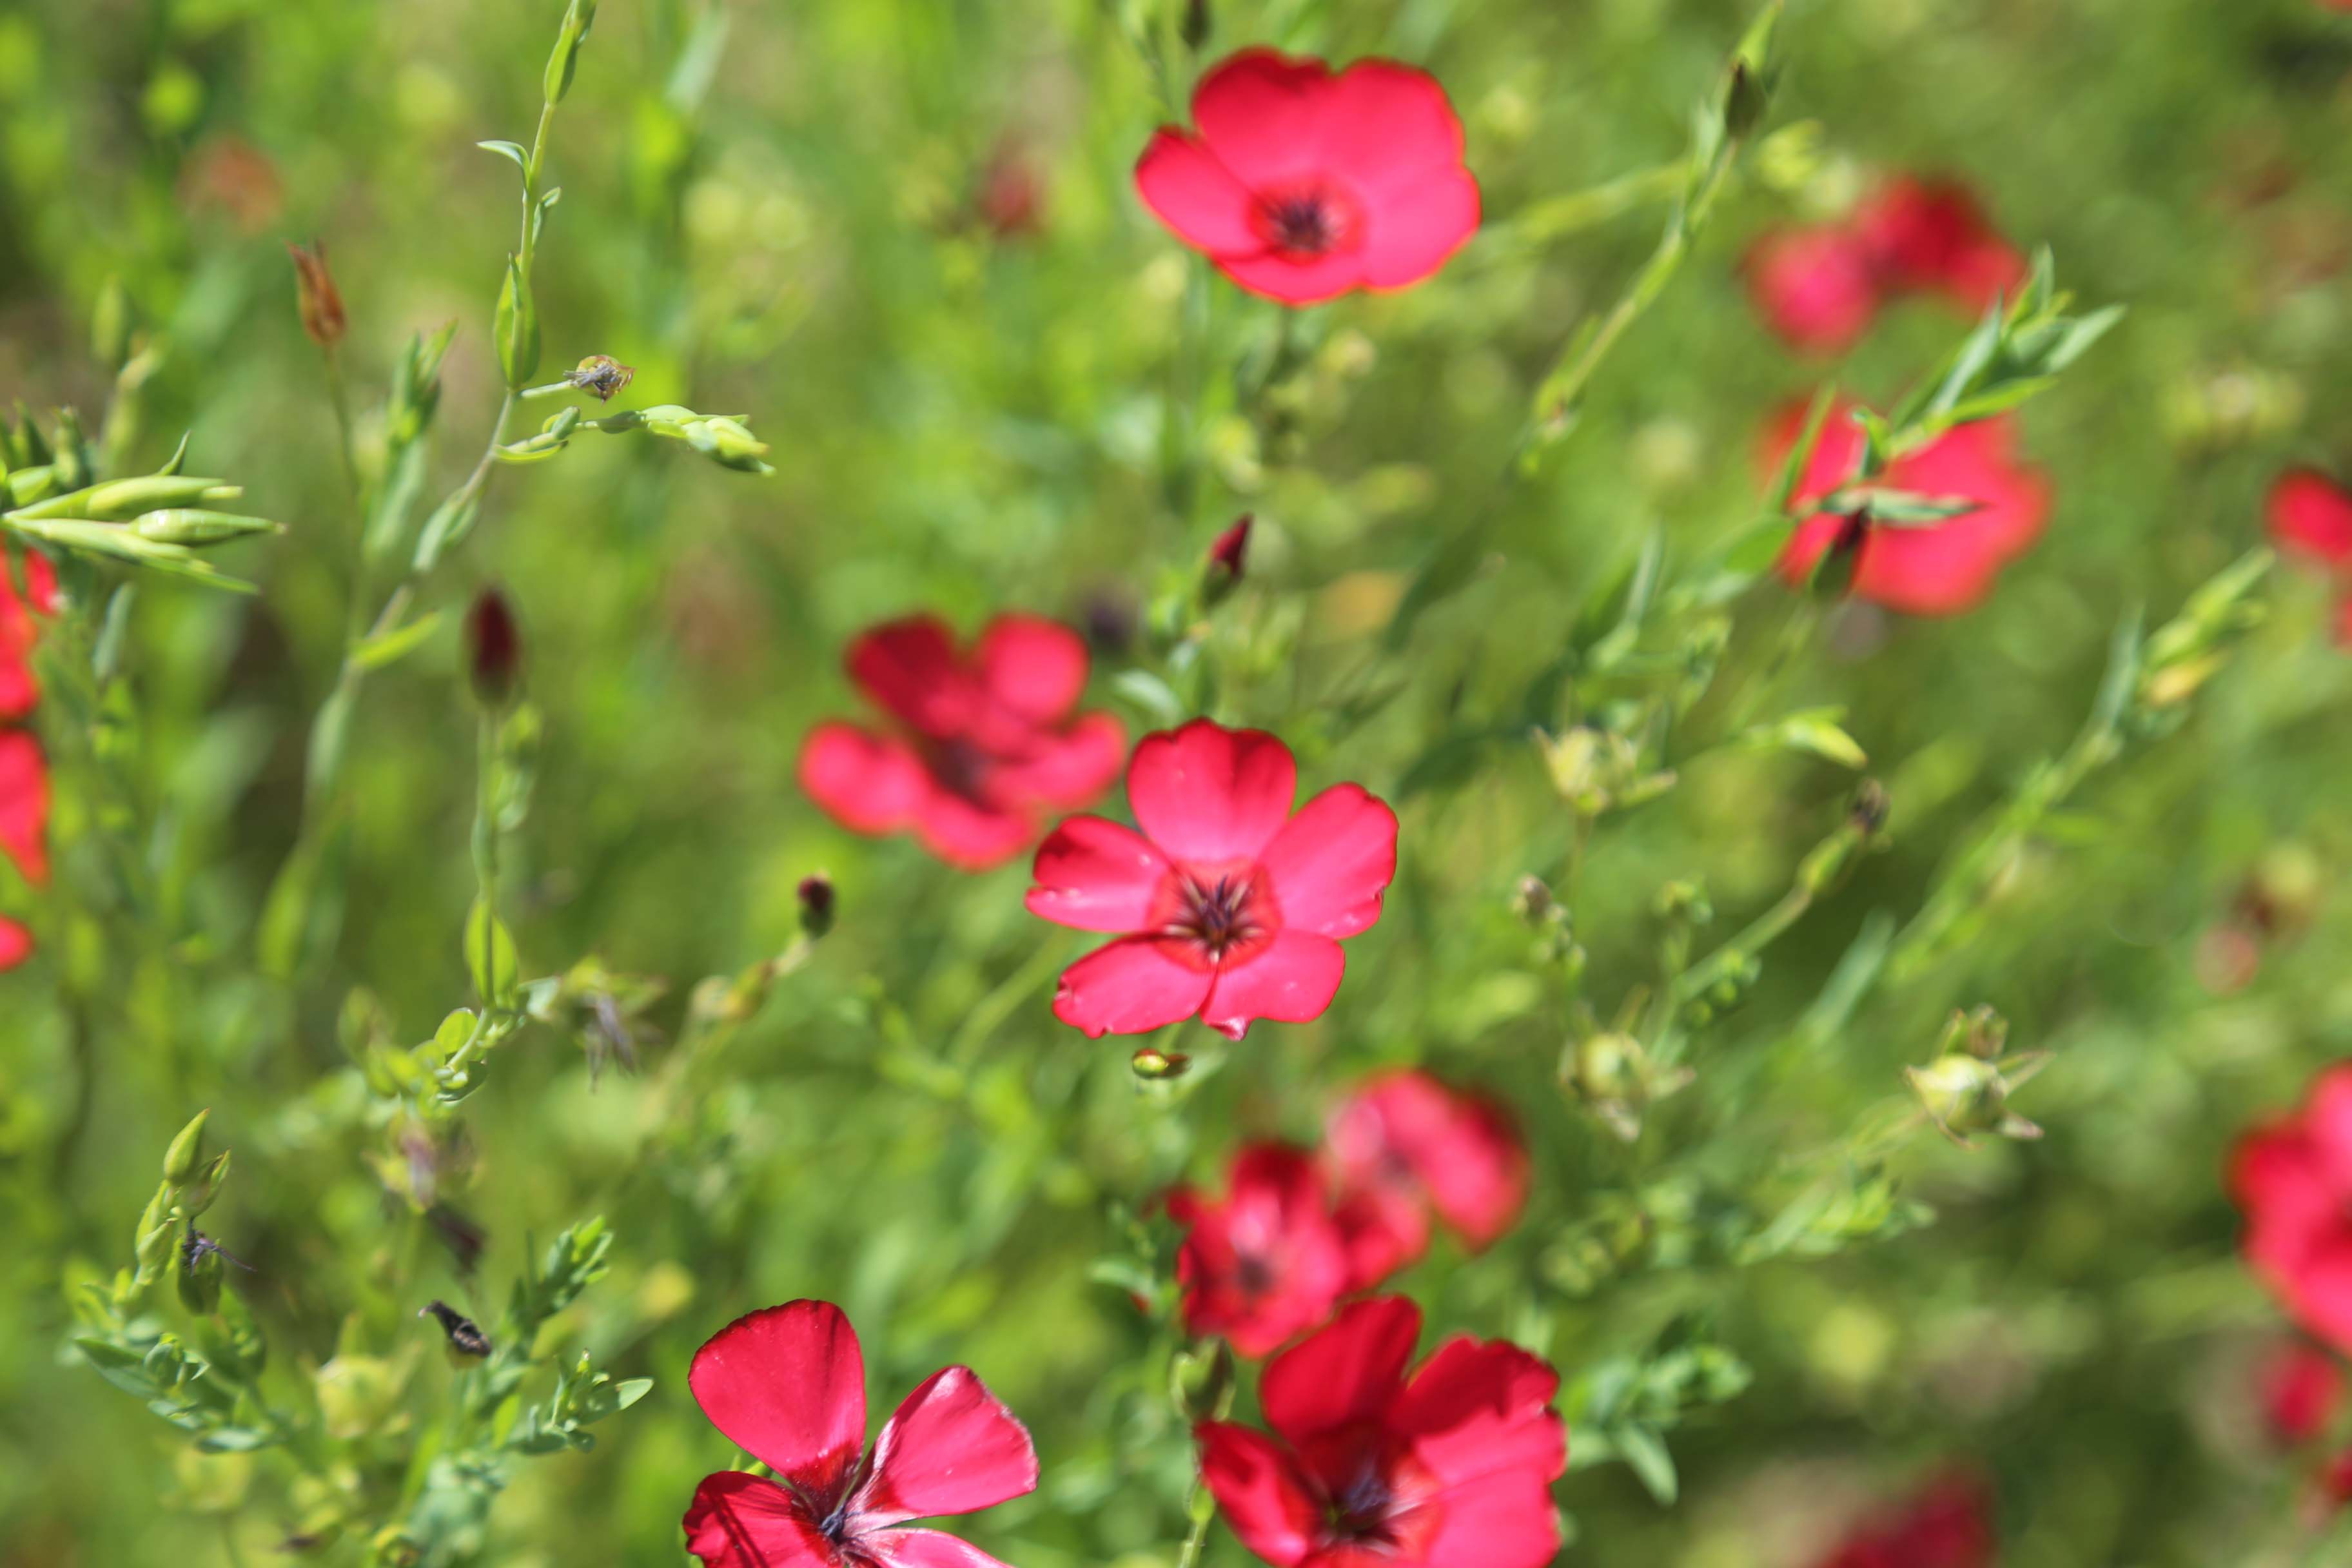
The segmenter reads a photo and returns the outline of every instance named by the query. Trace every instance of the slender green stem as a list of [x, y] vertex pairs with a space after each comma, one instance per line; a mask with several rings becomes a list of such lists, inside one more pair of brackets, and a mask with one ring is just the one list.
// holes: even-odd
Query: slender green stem
[[1191, 1519], [1191, 1527], [1177, 1561], [1177, 1568], [1196, 1568], [1202, 1557], [1209, 1527], [1214, 1517], [1213, 1506], [1205, 1506], [1207, 1495], [1202, 1484], [1196, 1479], [1188, 1499], [1188, 1510]]

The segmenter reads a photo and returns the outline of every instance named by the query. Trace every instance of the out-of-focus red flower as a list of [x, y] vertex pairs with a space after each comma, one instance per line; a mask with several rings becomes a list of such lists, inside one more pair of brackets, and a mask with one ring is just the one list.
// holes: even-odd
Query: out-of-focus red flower
[[1213, 1421], [1198, 1427], [1202, 1479], [1244, 1546], [1276, 1568], [1542, 1568], [1561, 1545], [1549, 1486], [1565, 1469], [1568, 1436], [1550, 1404], [1559, 1381], [1550, 1365], [1515, 1345], [1459, 1336], [1444, 1343], [1408, 1375], [1422, 1321], [1418, 1309], [1404, 1298], [1386, 1297], [1352, 1304], [1327, 1327], [1267, 1364], [1260, 1398], [1270, 1432]]
[[38, 691], [30, 659], [38, 631], [37, 616], [54, 612], [56, 590], [55, 572], [45, 557], [34, 552], [23, 556], [23, 592], [19, 594], [11, 562], [0, 554], [0, 720], [21, 719], [37, 705]]
[[2315, 1078], [2301, 1108], [2245, 1134], [2233, 1151], [2229, 1172], [2230, 1192], [2246, 1220], [2241, 1247], [2250, 1268], [2303, 1328], [2338, 1352], [2352, 1351], [2352, 1065], [2337, 1065]]
[[683, 1521], [688, 1552], [714, 1568], [1003, 1568], [996, 1560], [945, 1532], [903, 1527], [910, 1520], [971, 1512], [1034, 1490], [1039, 1471], [1029, 1433], [969, 1368], [953, 1365], [932, 1374], [906, 1397], [866, 1453], [865, 1379], [861, 1347], [845, 1315], [832, 1303], [802, 1300], [751, 1313], [722, 1330], [698, 1351], [689, 1369], [688, 1385], [705, 1414], [727, 1438], [773, 1470], [776, 1479], [730, 1469], [705, 1477]]
[[[2352, 1448], [2336, 1452], [2323, 1463], [2315, 1476], [2315, 1490], [2322, 1513], [2352, 1502]], [[2352, 0], [2346, 0], [2339, 8], [2352, 9]]]
[[1526, 1149], [1506, 1110], [1483, 1097], [1455, 1091], [1424, 1072], [1408, 1069], [1374, 1078], [1344, 1100], [1329, 1120], [1327, 1135], [1339, 1195], [1335, 1212], [1348, 1243], [1354, 1288], [1368, 1288], [1420, 1256], [1426, 1245], [1430, 1209], [1473, 1249], [1491, 1245], [1516, 1221], [1527, 1196], [1530, 1171]]
[[1140, 198], [1173, 233], [1247, 290], [1294, 306], [1320, 302], [1359, 288], [1399, 289], [1431, 277], [1474, 234], [1480, 217], [1479, 186], [1464, 163], [1464, 130], [1439, 83], [1422, 70], [1386, 60], [1364, 59], [1334, 75], [1326, 62], [1253, 47], [1224, 59], [1202, 78], [1192, 97], [1193, 131], [1163, 126], [1142, 153], [1134, 176]]
[[2343, 1374], [2336, 1359], [2322, 1349], [2300, 1339], [2284, 1342], [2265, 1357], [2257, 1373], [2258, 1391], [2266, 1428], [2273, 1440], [2286, 1447], [2304, 1443], [2323, 1433], [2333, 1417], [2342, 1394]]
[[1016, 239], [1040, 233], [1045, 226], [1045, 188], [1032, 154], [1019, 142], [1009, 140], [999, 143], [980, 173], [974, 205], [982, 225], [998, 239]]
[[1139, 742], [1127, 773], [1128, 796], [1141, 832], [1091, 815], [1065, 820], [1038, 848], [1027, 908], [1056, 924], [1121, 935], [1064, 971], [1054, 1004], [1055, 1016], [1092, 1037], [1145, 1032], [1195, 1016], [1234, 1040], [1257, 1018], [1300, 1023], [1321, 1016], [1336, 994], [1346, 967], [1340, 942], [1374, 924], [1396, 868], [1397, 817], [1387, 805], [1353, 783], [1326, 788], [1292, 815], [1297, 776], [1292, 752], [1276, 737], [1198, 720]]
[[245, 235], [256, 235], [273, 226], [283, 207], [283, 188], [275, 163], [261, 151], [232, 134], [211, 137], [194, 150], [184, 166], [178, 186], [182, 204], [198, 214], [217, 210]]
[[2029, 269], [2026, 258], [1993, 228], [1973, 192], [1956, 180], [1904, 175], [1890, 177], [1853, 213], [1853, 228], [1884, 286], [1891, 290], [1940, 292], [1971, 311], [1985, 309], [1997, 295], [2013, 294]]
[[929, 850], [958, 868], [978, 869], [1003, 862], [1034, 840], [1046, 811], [1080, 805], [1099, 795], [1118, 774], [1126, 740], [1122, 724], [1108, 712], [1072, 716], [1087, 678], [1090, 660], [1082, 638], [1064, 626], [1031, 616], [1007, 615], [993, 620], [971, 649], [960, 651], [946, 624], [928, 615], [887, 623], [861, 635], [850, 647], [845, 662], [851, 679], [897, 722], [888, 731], [830, 721], [812, 730], [800, 754], [800, 783], [807, 795], [845, 826], [870, 836], [911, 830]]
[[1244, 513], [1213, 542], [1207, 558], [1212, 569], [1221, 573], [1231, 582], [1237, 583], [1244, 577], [1248, 544], [1254, 522], [1254, 514]]
[[1990, 1518], [1991, 1500], [1981, 1482], [1967, 1476], [1947, 1476], [1935, 1481], [1898, 1508], [1868, 1521], [1823, 1562], [1821, 1568], [1989, 1568], [1996, 1547]]
[[1280, 1144], [1258, 1144], [1244, 1149], [1233, 1163], [1226, 1196], [1213, 1199], [1186, 1186], [1168, 1194], [1167, 1212], [1187, 1230], [1176, 1263], [1183, 1320], [1192, 1335], [1222, 1334], [1244, 1356], [1261, 1356], [1323, 1321], [1350, 1284], [1346, 1255], [1320, 1171], [1306, 1152]]
[[[1971, 609], [1990, 594], [1999, 572], [2036, 542], [2046, 522], [2052, 499], [2042, 472], [2014, 458], [2014, 423], [2005, 416], [1957, 427], [1917, 451], [1897, 459], [1873, 483], [1885, 489], [1939, 498], [1963, 498], [1981, 503], [1976, 510], [1925, 526], [1874, 524], [1861, 519], [1858, 542], [1851, 542], [1858, 520], [1822, 512], [1807, 519], [1792, 535], [1776, 568], [1792, 585], [1806, 583], [1822, 555], [1834, 545], [1856, 548], [1851, 588], [1853, 595], [1906, 614], [1947, 616]], [[1864, 439], [1842, 406], [1832, 411], [1791, 502], [1800, 509], [1824, 498], [1850, 481]], [[1791, 409], [1768, 427], [1765, 451], [1769, 466], [1778, 467], [1802, 431], [1803, 411]]]
[[1869, 250], [1845, 226], [1819, 226], [1769, 234], [1751, 247], [1743, 266], [1752, 300], [1769, 329], [1801, 352], [1828, 355], [1842, 353], [1860, 338], [1874, 320], [1883, 297]]
[[15, 863], [28, 882], [45, 884], [47, 875], [46, 829], [50, 805], [47, 765], [38, 741], [23, 730], [0, 731], [0, 851]]
[[2274, 483], [2268, 497], [2266, 509], [2269, 534], [2275, 545], [2331, 571], [2352, 569], [2352, 495], [2315, 469], [2302, 468], [2287, 471]]

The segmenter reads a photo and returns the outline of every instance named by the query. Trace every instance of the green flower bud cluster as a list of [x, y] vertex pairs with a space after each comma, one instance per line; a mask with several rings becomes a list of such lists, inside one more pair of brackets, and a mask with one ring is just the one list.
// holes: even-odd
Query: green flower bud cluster
[[91, 483], [86, 458], [65, 458], [83, 447], [78, 432], [61, 413], [57, 444], [45, 443], [29, 417], [12, 426], [0, 420], [0, 530], [59, 549], [249, 592], [249, 585], [224, 575], [196, 554], [200, 550], [258, 534], [284, 532], [281, 523], [216, 509], [218, 503], [238, 500], [244, 490], [224, 479], [180, 474], [186, 443], [164, 468], [151, 475]]

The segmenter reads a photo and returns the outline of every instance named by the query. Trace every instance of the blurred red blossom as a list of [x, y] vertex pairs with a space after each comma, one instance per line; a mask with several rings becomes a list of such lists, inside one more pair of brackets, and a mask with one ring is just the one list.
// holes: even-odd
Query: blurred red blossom
[[1261, 1357], [1326, 1318], [1350, 1283], [1346, 1254], [1321, 1173], [1307, 1152], [1277, 1143], [1244, 1148], [1232, 1163], [1226, 1196], [1213, 1199], [1186, 1186], [1168, 1194], [1167, 1210], [1187, 1230], [1176, 1259], [1180, 1305], [1188, 1333], [1223, 1335], [1242, 1355]]
[[[19, 592], [15, 563], [0, 555], [0, 721], [24, 719], [37, 704], [38, 689], [31, 660], [41, 617], [55, 611], [57, 585], [53, 569], [44, 556], [29, 552], [22, 558], [23, 584]], [[38, 887], [47, 879], [47, 829], [49, 809], [49, 782], [45, 756], [37, 740], [26, 730], [0, 729], [0, 849], [29, 882]], [[35, 949], [30, 931], [19, 922], [0, 915], [0, 972], [18, 966]]]
[[1934, 292], [1973, 312], [1984, 310], [1997, 296], [2013, 292], [2027, 274], [2027, 259], [1994, 229], [1973, 192], [1957, 180], [1899, 174], [1889, 176], [1842, 222], [1773, 231], [1753, 245], [1744, 265], [1752, 300], [1770, 330], [1806, 353], [1840, 353], [1863, 335], [1884, 303], [1905, 295]]
[[39, 694], [29, 658], [37, 637], [38, 616], [54, 613], [57, 579], [47, 560], [36, 552], [22, 557], [24, 576], [21, 594], [10, 562], [0, 557], [0, 720], [21, 719], [32, 710]]
[[1491, 1100], [1451, 1089], [1425, 1072], [1407, 1070], [1381, 1075], [1358, 1089], [1332, 1114], [1327, 1134], [1330, 1160], [1337, 1173], [1335, 1213], [1348, 1246], [1352, 1281], [1359, 1289], [1372, 1285], [1419, 1257], [1427, 1246], [1430, 1210], [1473, 1249], [1491, 1245], [1515, 1222], [1527, 1198], [1529, 1176], [1528, 1152], [1507, 1110]]
[[1744, 265], [1752, 300], [1768, 325], [1790, 345], [1809, 353], [1834, 354], [1850, 346], [1866, 331], [1880, 307], [1880, 283], [1872, 269], [1870, 251], [1845, 226], [1818, 226], [1769, 233], [1751, 247]]
[[1010, 137], [999, 142], [979, 174], [973, 205], [981, 223], [996, 239], [1007, 240], [1029, 237], [1045, 228], [1045, 186], [1034, 155], [1023, 142]]
[[[1948, 616], [1969, 611], [1989, 595], [1999, 572], [2036, 542], [2052, 505], [2049, 486], [2042, 471], [2015, 459], [2013, 422], [2005, 416], [1958, 426], [1923, 447], [1895, 459], [1873, 484], [1885, 489], [1939, 498], [1960, 498], [1981, 503], [1972, 511], [1922, 526], [1874, 525], [1865, 511], [1851, 516], [1818, 512], [1798, 526], [1776, 568], [1793, 586], [1806, 584], [1822, 555], [1834, 547], [1858, 551], [1851, 577], [1853, 596], [1914, 616]], [[1848, 484], [1862, 453], [1863, 437], [1842, 405], [1832, 412], [1791, 502], [1800, 509], [1821, 500]], [[1780, 464], [1803, 428], [1803, 410], [1791, 408], [1769, 426], [1764, 446], [1769, 465]]]
[[2326, 1429], [2342, 1396], [2343, 1371], [2334, 1356], [2319, 1347], [2296, 1338], [2279, 1344], [2263, 1359], [2257, 1372], [2257, 1384], [2265, 1427], [2273, 1440], [2285, 1447], [2310, 1441]]
[[2313, 469], [2297, 468], [2284, 474], [2270, 490], [2267, 506], [2269, 533], [2275, 545], [2331, 571], [2352, 569], [2352, 496], [2326, 476]]
[[1388, 806], [1355, 784], [1334, 784], [1293, 813], [1297, 774], [1292, 752], [1276, 737], [1198, 720], [1139, 742], [1127, 771], [1128, 795], [1140, 832], [1095, 816], [1065, 820], [1038, 848], [1026, 907], [1044, 919], [1083, 930], [1122, 934], [1064, 971], [1054, 1003], [1055, 1016], [1089, 1035], [1144, 1033], [1193, 1016], [1235, 1040], [1257, 1019], [1307, 1022], [1327, 1010], [1346, 971], [1340, 942], [1373, 925], [1396, 868], [1397, 817]]
[[1866, 1521], [1822, 1563], [1821, 1568], [1989, 1568], [1996, 1545], [1990, 1519], [1991, 1500], [1982, 1482], [1963, 1474], [1937, 1479], [1897, 1508]]
[[1384, 1297], [1350, 1305], [1330, 1325], [1269, 1363], [1261, 1384], [1261, 1405], [1271, 1434], [1233, 1423], [1207, 1422], [1198, 1427], [1202, 1480], [1245, 1548], [1278, 1568], [1539, 1568], [1559, 1552], [1561, 1537], [1549, 1487], [1566, 1469], [1567, 1433], [1550, 1405], [1559, 1380], [1550, 1365], [1514, 1345], [1458, 1336], [1446, 1342], [1407, 1375], [1421, 1328], [1420, 1310], [1407, 1298]]
[[2231, 1153], [2229, 1187], [2246, 1221], [2241, 1246], [2249, 1267], [2304, 1329], [2337, 1351], [2352, 1350], [2352, 1063], [2327, 1068], [2314, 1080], [2301, 1107], [2243, 1135]]
[[1393, 290], [1431, 277], [1475, 232], [1480, 218], [1479, 187], [1464, 163], [1464, 130], [1441, 85], [1422, 70], [1390, 61], [1367, 58], [1334, 75], [1326, 62], [1253, 47], [1228, 58], [1203, 76], [1192, 99], [1194, 131], [1162, 126], [1136, 165], [1136, 186], [1142, 200], [1174, 234], [1248, 291], [1295, 306], [1322, 302], [1358, 288]]
[[1081, 805], [1101, 795], [1118, 773], [1126, 734], [1117, 717], [1098, 712], [1072, 717], [1087, 679], [1090, 657], [1077, 634], [1055, 623], [1022, 614], [992, 620], [971, 649], [960, 651], [948, 626], [923, 615], [877, 626], [853, 641], [845, 660], [850, 679], [897, 723], [884, 731], [836, 721], [821, 723], [808, 735], [800, 756], [800, 783], [807, 795], [845, 826], [870, 836], [910, 830], [930, 852], [960, 868], [981, 869], [1009, 860], [1033, 841], [1047, 811]]
[[1029, 1433], [969, 1368], [952, 1365], [932, 1374], [907, 1395], [866, 1453], [865, 1375], [861, 1346], [844, 1313], [830, 1302], [801, 1300], [746, 1315], [722, 1330], [698, 1351], [688, 1372], [689, 1389], [706, 1415], [726, 1437], [773, 1471], [776, 1479], [726, 1469], [705, 1477], [683, 1521], [688, 1552], [716, 1568], [1001, 1568], [996, 1560], [943, 1531], [902, 1528], [908, 1520], [971, 1512], [1034, 1491], [1040, 1473]]

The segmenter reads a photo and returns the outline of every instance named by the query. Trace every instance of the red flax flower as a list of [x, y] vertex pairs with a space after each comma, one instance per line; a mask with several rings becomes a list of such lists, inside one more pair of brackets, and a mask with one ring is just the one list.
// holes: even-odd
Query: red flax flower
[[2270, 537], [2281, 549], [2304, 559], [2331, 574], [2342, 595], [2334, 621], [2335, 637], [2339, 646], [2352, 649], [2352, 496], [2324, 475], [2310, 469], [2294, 469], [2281, 477], [2269, 494], [2267, 508]]
[[1192, 97], [1193, 132], [1166, 126], [1157, 132], [1137, 165], [1139, 195], [1166, 226], [1245, 289], [1294, 307], [1321, 302], [1359, 288], [1396, 290], [1430, 278], [1475, 231], [1480, 216], [1479, 187], [1464, 163], [1465, 132], [1441, 86], [1423, 71], [1386, 60], [1365, 59], [1335, 75], [1324, 61], [1252, 47], [1224, 59], [1202, 78]]
[[2294, 1447], [2323, 1434], [2332, 1420], [2343, 1392], [2343, 1374], [2335, 1356], [2302, 1339], [2291, 1339], [2273, 1348], [2259, 1364], [2256, 1380], [2264, 1426], [2272, 1440], [2284, 1447]]
[[1970, 312], [1984, 310], [1998, 295], [2013, 296], [2028, 272], [2027, 259], [1993, 227], [1974, 194], [1959, 181], [1902, 174], [1888, 179], [1853, 213], [1853, 227], [1884, 288], [1894, 292], [1937, 292]]
[[[1823, 554], [1833, 548], [1858, 550], [1851, 585], [1853, 595], [1906, 614], [1934, 616], [1965, 613], [1990, 595], [1999, 572], [2038, 541], [2051, 509], [2050, 487], [2042, 472], [2015, 459], [2013, 423], [2004, 416], [1959, 426], [1891, 464], [1874, 484], [1890, 489], [1938, 498], [1962, 498], [1981, 503], [1976, 510], [1923, 526], [1873, 524], [1867, 518], [1816, 513], [1798, 526], [1776, 568], [1792, 585], [1805, 584]], [[1841, 405], [1832, 413], [1791, 502], [1800, 510], [1830, 495], [1851, 480], [1864, 439]], [[1794, 444], [1803, 424], [1802, 411], [1791, 410], [1768, 428], [1767, 460], [1776, 467]]]
[[1352, 1304], [1327, 1327], [1267, 1364], [1260, 1400], [1272, 1435], [1228, 1422], [1200, 1426], [1201, 1477], [1244, 1547], [1276, 1568], [1542, 1568], [1562, 1543], [1549, 1487], [1566, 1468], [1564, 1425], [1549, 1406], [1559, 1382], [1552, 1367], [1515, 1345], [1459, 1336], [1445, 1342], [1407, 1375], [1421, 1325], [1418, 1307], [1402, 1297], [1384, 1297]]
[[1822, 1563], [1822, 1568], [1990, 1568], [1995, 1543], [1990, 1520], [1990, 1501], [1980, 1482], [1966, 1476], [1948, 1476], [1937, 1480], [1892, 1512], [1868, 1521]]
[[1263, 1356], [1297, 1334], [1323, 1321], [1350, 1283], [1346, 1247], [1328, 1205], [1327, 1189], [1314, 1161], [1305, 1152], [1276, 1143], [1244, 1148], [1231, 1166], [1228, 1196], [1215, 1200], [1187, 1186], [1168, 1194], [1167, 1211], [1186, 1231], [1176, 1262], [1183, 1320], [1190, 1334], [1223, 1334], [1242, 1355]]
[[[46, 832], [49, 805], [49, 787], [45, 760], [37, 741], [27, 731], [0, 729], [0, 852], [13, 861], [27, 881], [38, 886], [47, 879]], [[37, 616], [53, 612], [57, 582], [47, 560], [35, 552], [23, 557], [24, 586], [20, 595], [10, 562], [0, 555], [0, 721], [23, 719], [32, 711], [39, 697], [29, 658], [37, 634]], [[32, 935], [22, 924], [0, 915], [0, 972], [20, 965], [33, 952]]]
[[1053, 922], [1121, 936], [1064, 971], [1054, 1004], [1055, 1016], [1090, 1036], [1147, 1032], [1193, 1016], [1236, 1040], [1256, 1018], [1301, 1023], [1320, 1016], [1334, 997], [1346, 968], [1340, 942], [1373, 925], [1396, 865], [1397, 817], [1386, 805], [1351, 783], [1323, 790], [1292, 816], [1297, 773], [1291, 751], [1274, 736], [1198, 720], [1139, 742], [1127, 769], [1128, 795], [1141, 833], [1095, 816], [1074, 816], [1058, 826], [1037, 851], [1027, 908]]
[[800, 781], [806, 795], [854, 832], [877, 836], [910, 829], [929, 851], [960, 868], [982, 869], [1011, 858], [1033, 840], [1047, 811], [1081, 805], [1099, 795], [1117, 774], [1125, 743], [1124, 727], [1109, 713], [1072, 714], [1087, 679], [1089, 658], [1082, 638], [1056, 622], [1009, 614], [992, 620], [970, 650], [959, 651], [950, 630], [937, 618], [923, 615], [875, 626], [853, 642], [845, 659], [849, 677], [897, 722], [887, 732], [827, 721], [810, 732], [800, 757]]
[[832, 1303], [802, 1300], [752, 1313], [724, 1328], [696, 1352], [688, 1385], [706, 1415], [727, 1437], [773, 1470], [774, 1480], [736, 1470], [705, 1477], [683, 1521], [689, 1552], [716, 1568], [1002, 1568], [997, 1560], [943, 1531], [903, 1527], [908, 1520], [971, 1512], [1034, 1491], [1040, 1473], [1029, 1434], [968, 1367], [951, 1366], [934, 1373], [907, 1396], [866, 1452], [864, 1369], [860, 1344], [845, 1316]]
[[1829, 355], [1845, 351], [1869, 329], [1881, 305], [1881, 284], [1873, 268], [1872, 252], [1850, 228], [1840, 224], [1769, 233], [1749, 250], [1743, 267], [1752, 301], [1768, 326], [1786, 342], [1804, 353]]
[[1418, 1258], [1427, 1245], [1430, 1210], [1474, 1250], [1492, 1244], [1517, 1220], [1528, 1191], [1529, 1167], [1527, 1151], [1507, 1110], [1488, 1099], [1457, 1091], [1419, 1070], [1402, 1070], [1372, 1079], [1347, 1099], [1329, 1120], [1327, 1136], [1339, 1194], [1335, 1211], [1349, 1247], [1352, 1284], [1366, 1289]]
[[2241, 1139], [2231, 1156], [2228, 1184], [2246, 1222], [2241, 1247], [2250, 1268], [2305, 1330], [2337, 1351], [2352, 1350], [2352, 1065], [2339, 1065], [2319, 1074], [2297, 1111], [2255, 1129]]

